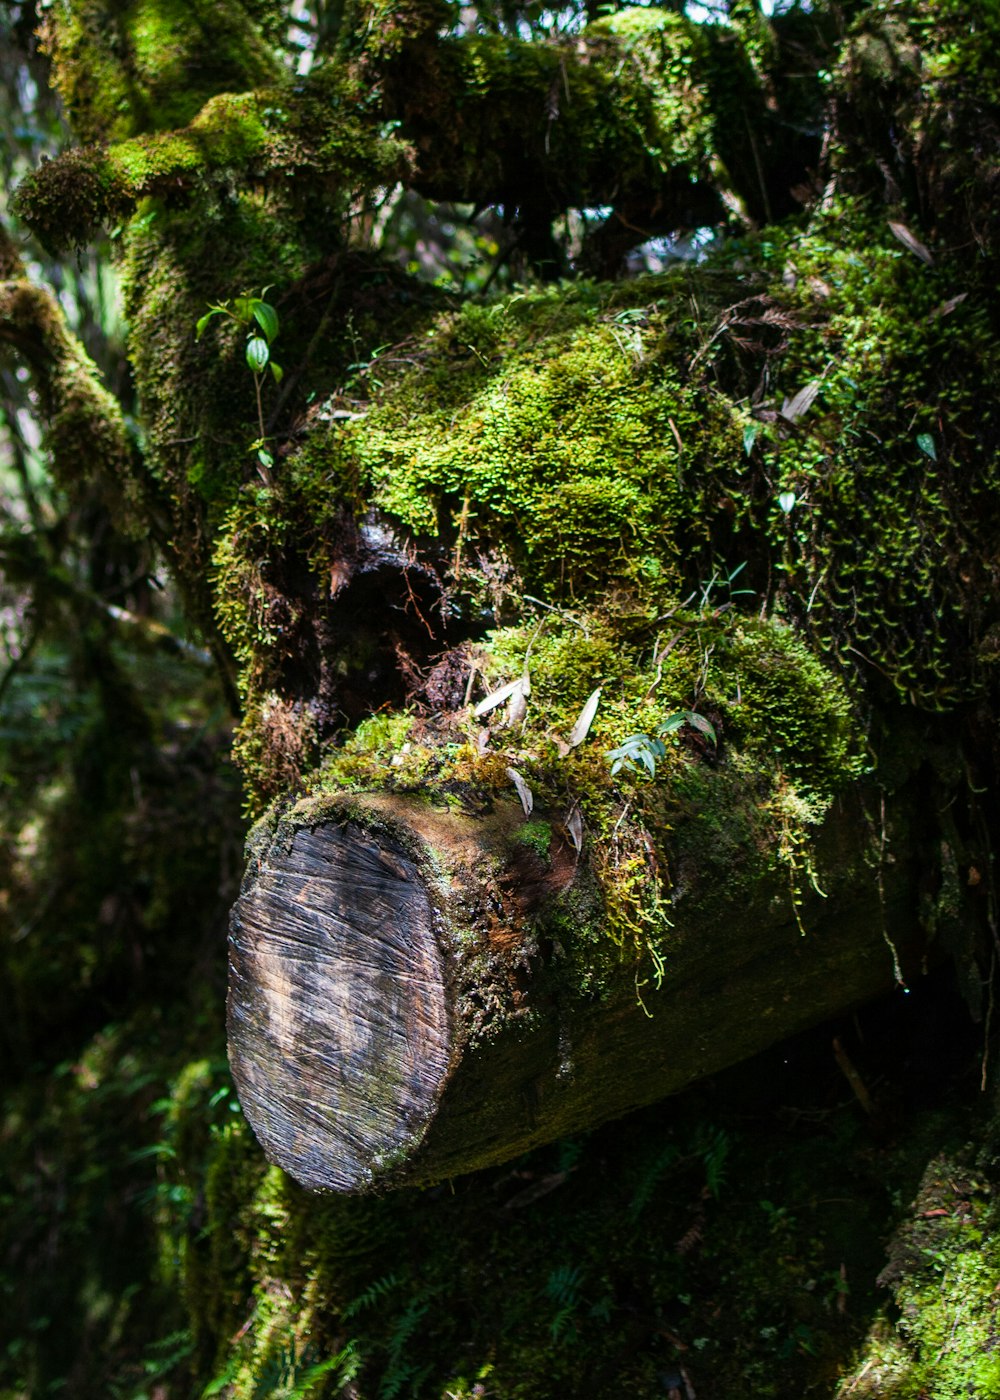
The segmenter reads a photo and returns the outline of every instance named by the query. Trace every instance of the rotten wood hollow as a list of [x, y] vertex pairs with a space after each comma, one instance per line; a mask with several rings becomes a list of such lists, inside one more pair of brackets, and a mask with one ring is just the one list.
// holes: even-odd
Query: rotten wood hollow
[[232, 915], [228, 1026], [231, 1064], [243, 1109], [268, 1156], [309, 1189], [359, 1192], [402, 1183], [428, 1183], [505, 1160], [535, 1146], [645, 1105], [892, 986], [890, 940], [904, 955], [916, 938], [914, 844], [902, 822], [894, 828], [892, 862], [875, 870], [860, 803], [848, 797], [831, 813], [817, 846], [818, 873], [829, 898], [807, 897], [798, 927], [782, 870], [756, 878], [751, 898], [731, 867], [733, 852], [702, 851], [676, 833], [680, 878], [670, 910], [665, 977], [657, 991], [635, 957], [605, 957], [603, 977], [587, 982], [582, 952], [568, 945], [600, 928], [601, 897], [587, 862], [557, 846], [534, 873], [524, 862], [519, 810], [504, 805], [485, 817], [457, 815], [412, 798], [372, 795], [300, 803], [275, 827], [255, 833], [245, 887]]

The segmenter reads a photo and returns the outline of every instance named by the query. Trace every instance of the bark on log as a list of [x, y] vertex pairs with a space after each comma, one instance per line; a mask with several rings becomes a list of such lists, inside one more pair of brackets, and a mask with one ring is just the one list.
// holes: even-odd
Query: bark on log
[[892, 986], [894, 977], [889, 941], [905, 959], [917, 952], [917, 837], [903, 819], [890, 817], [889, 846], [878, 850], [857, 793], [844, 798], [831, 813], [816, 844], [816, 874], [828, 898], [804, 897], [801, 932], [781, 868], [741, 881], [737, 867], [752, 856], [725, 843], [707, 844], [695, 817], [671, 837], [676, 860], [666, 972], [659, 990], [645, 984], [639, 1000], [635, 959], [614, 963], [600, 992], [587, 991], [575, 975], [566, 927], [588, 928], [602, 915], [598, 886], [569, 843], [554, 842], [549, 861], [530, 869], [516, 838], [524, 817], [505, 805], [480, 818], [439, 810], [407, 796], [371, 795], [306, 801], [252, 840], [249, 872], [232, 918], [229, 1011], [230, 1059], [242, 1106], [267, 1155], [307, 1188], [355, 1192], [404, 1183], [427, 1183], [486, 1166], [645, 1105]]

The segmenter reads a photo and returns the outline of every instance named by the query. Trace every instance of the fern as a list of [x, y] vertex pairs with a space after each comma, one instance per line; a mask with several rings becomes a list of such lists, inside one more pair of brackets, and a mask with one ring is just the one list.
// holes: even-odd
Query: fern
[[368, 1288], [349, 1303], [342, 1312], [341, 1317], [343, 1321], [347, 1321], [370, 1308], [383, 1299], [397, 1287], [401, 1281], [399, 1275], [395, 1273], [389, 1273], [373, 1282]]
[[360, 1367], [361, 1363], [354, 1341], [349, 1341], [337, 1355], [325, 1361], [313, 1365], [295, 1382], [294, 1387], [283, 1393], [282, 1400], [306, 1400], [309, 1394], [318, 1381], [334, 1372], [339, 1371], [340, 1389], [355, 1378]]
[[680, 1159], [681, 1154], [675, 1145], [670, 1144], [649, 1160], [640, 1177], [628, 1208], [628, 1218], [633, 1223], [637, 1220], [648, 1204], [655, 1189], [663, 1177]]
[[707, 1186], [712, 1196], [717, 1198], [725, 1177], [725, 1165], [730, 1151], [731, 1139], [724, 1129], [703, 1126], [698, 1129], [694, 1139], [695, 1150], [703, 1160]]
[[396, 1400], [406, 1386], [408, 1395], [415, 1395], [418, 1391], [418, 1380], [412, 1360], [406, 1357], [407, 1345], [421, 1320], [429, 1310], [428, 1294], [422, 1293], [413, 1298], [395, 1324], [388, 1346], [388, 1361], [379, 1390], [379, 1400]]
[[557, 1340], [570, 1320], [578, 1305], [583, 1272], [578, 1265], [559, 1265], [551, 1272], [545, 1286], [545, 1293], [557, 1306], [557, 1311], [550, 1324], [550, 1332], [553, 1340]]

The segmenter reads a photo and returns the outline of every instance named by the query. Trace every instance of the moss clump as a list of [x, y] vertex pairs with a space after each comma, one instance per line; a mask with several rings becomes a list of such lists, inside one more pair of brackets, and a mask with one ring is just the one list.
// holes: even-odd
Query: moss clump
[[1000, 135], [995, 98], [1000, 72], [997, 55], [1000, 27], [994, 7], [980, 4], [971, 10], [956, 0], [907, 0], [903, 5], [880, 0], [864, 6], [852, 26], [831, 76], [838, 106], [837, 137], [833, 158], [845, 191], [879, 191], [902, 217], [929, 221], [935, 238], [957, 258], [996, 270], [999, 249], [992, 230], [974, 211], [991, 206], [997, 192], [996, 145]]
[[225, 188], [235, 175], [245, 180], [284, 182], [303, 175], [322, 183], [325, 193], [345, 208], [358, 188], [396, 182], [408, 169], [408, 149], [391, 128], [380, 128], [371, 109], [371, 100], [352, 75], [326, 69], [296, 87], [276, 80], [252, 91], [211, 95], [189, 120], [171, 129], [120, 140], [106, 147], [94, 145], [79, 148], [43, 165], [19, 185], [16, 203], [19, 213], [48, 247], [57, 251], [87, 242], [100, 228], [131, 214], [142, 199], [155, 196], [195, 198], [209, 183]]
[[122, 5], [109, 5], [106, 0], [76, 0], [47, 7], [42, 38], [53, 63], [55, 84], [73, 118], [77, 132], [86, 140], [113, 140], [152, 130], [184, 126], [211, 96], [223, 91], [241, 90], [273, 81], [280, 69], [274, 45], [283, 25], [282, 7], [267, 0], [247, 5], [232, 0], [194, 5], [177, 0], [132, 0]]
[[[516, 838], [547, 864], [574, 808], [578, 809], [603, 913], [595, 924], [591, 888], [581, 893], [589, 911], [581, 919], [572, 894], [546, 912], [546, 936], [556, 939], [570, 966], [562, 974], [570, 984], [596, 994], [624, 958], [659, 979], [672, 939], [669, 897], [686, 859], [674, 836], [698, 812], [697, 829], [690, 834], [706, 884], [708, 867], [724, 869], [727, 899], [737, 886], [781, 871], [796, 908], [811, 871], [809, 845], [833, 798], [864, 771], [861, 738], [847, 692], [786, 625], [728, 614], [676, 612], [669, 651], [654, 616], [622, 605], [541, 616], [543, 620], [498, 630], [478, 647], [472, 700], [526, 676], [530, 687], [526, 700], [513, 698], [476, 719], [469, 709], [428, 717], [397, 712], [365, 720], [304, 779], [306, 791], [319, 794], [348, 790], [408, 793], [468, 811], [488, 810], [497, 799], [515, 801], [512, 768], [530, 788], [535, 812]], [[636, 733], [652, 735], [665, 716], [690, 711], [711, 717], [722, 749], [690, 724], [675, 734], [651, 775], [638, 764], [613, 775], [608, 753]], [[586, 737], [571, 749], [569, 741], [587, 698], [598, 688], [601, 696]]]
[[979, 569], [985, 543], [997, 527], [1000, 469], [993, 393], [983, 387], [1000, 383], [1000, 362], [984, 304], [950, 302], [957, 266], [928, 267], [898, 242], [885, 222], [864, 205], [851, 202], [799, 233], [791, 231], [760, 249], [774, 274], [780, 268], [793, 290], [782, 299], [798, 326], [782, 359], [781, 380], [786, 401], [812, 382], [819, 392], [795, 434], [765, 421], [756, 444], [774, 492], [757, 522], [771, 537], [786, 607], [819, 647], [877, 689], [881, 673], [899, 696], [926, 709], [949, 709], [992, 682], [979, 654], [996, 605], [992, 583]]
[[523, 296], [488, 311], [477, 308], [445, 321], [416, 350], [417, 367], [373, 403], [363, 421], [343, 433], [356, 455], [355, 475], [368, 499], [416, 534], [456, 538], [457, 555], [485, 533], [502, 543], [523, 569], [527, 584], [586, 594], [600, 585], [610, 570], [628, 575], [630, 559], [655, 559], [665, 584], [677, 580], [678, 523], [687, 513], [685, 483], [711, 450], [737, 452], [740, 420], [720, 400], [684, 383], [674, 367], [656, 354], [658, 340], [692, 331], [684, 278], [663, 278], [608, 295], [587, 287], [561, 296]]
[[720, 640], [718, 652], [710, 658], [706, 690], [715, 689], [729, 732], [749, 753], [772, 757], [780, 769], [804, 788], [822, 797], [836, 792], [860, 775], [863, 767], [858, 717], [846, 691], [835, 683], [829, 672], [791, 628], [776, 623], [769, 626], [739, 624]]
[[547, 860], [550, 852], [552, 841], [552, 826], [547, 822], [535, 820], [527, 822], [519, 829], [516, 835], [516, 840], [521, 844], [526, 846], [543, 860]]
[[1000, 1278], [1000, 1247], [997, 1243], [996, 1162], [989, 1133], [986, 1147], [960, 1149], [940, 1155], [927, 1164], [916, 1195], [889, 1246], [889, 1260], [879, 1280], [892, 1291], [893, 1307], [880, 1312], [838, 1394], [858, 1395], [863, 1400], [919, 1400], [923, 1396], [992, 1395], [1000, 1393], [1000, 1359], [996, 1345], [996, 1301]]

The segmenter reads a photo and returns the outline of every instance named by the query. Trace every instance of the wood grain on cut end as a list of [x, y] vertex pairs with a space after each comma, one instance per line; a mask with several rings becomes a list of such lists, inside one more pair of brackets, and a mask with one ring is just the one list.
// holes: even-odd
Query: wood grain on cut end
[[269, 1157], [309, 1189], [363, 1190], [414, 1147], [432, 1118], [450, 1063], [450, 1026], [442, 963], [429, 898], [418, 867], [393, 841], [346, 822], [301, 829], [272, 845], [253, 884], [236, 903], [231, 920], [228, 1026], [231, 1065], [243, 1110]]

